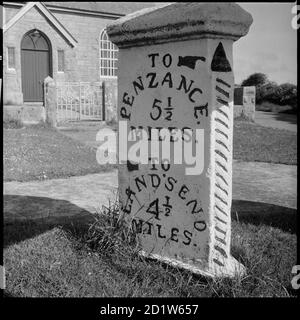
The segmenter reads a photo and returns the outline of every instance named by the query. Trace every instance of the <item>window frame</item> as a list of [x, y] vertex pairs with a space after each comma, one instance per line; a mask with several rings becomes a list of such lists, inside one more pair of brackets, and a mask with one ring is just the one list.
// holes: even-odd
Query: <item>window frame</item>
[[[16, 47], [12, 46], [7, 46], [7, 70], [12, 71], [16, 71]], [[9, 61], [10, 63], [9, 54], [9, 49], [13, 49], [13, 53], [14, 67], [10, 67]]]
[[[57, 72], [60, 73], [65, 73], [65, 50], [61, 49], [57, 49]], [[59, 70], [59, 52], [62, 52], [63, 54], [63, 70]]]
[[[117, 68], [118, 58], [118, 53], [119, 51], [116, 45], [111, 42], [108, 38], [106, 31], [106, 29], [104, 29], [100, 32], [99, 41], [99, 69], [100, 79], [117, 79], [117, 74], [118, 66]], [[117, 55], [117, 58], [114, 56]], [[106, 70], [106, 72], [103, 71]], [[106, 74], [103, 73], [108, 73]]]

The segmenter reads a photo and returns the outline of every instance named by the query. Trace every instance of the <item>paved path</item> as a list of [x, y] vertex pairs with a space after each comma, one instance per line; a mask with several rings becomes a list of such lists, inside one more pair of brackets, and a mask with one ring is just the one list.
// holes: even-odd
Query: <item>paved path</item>
[[292, 114], [286, 114], [282, 113], [270, 112], [256, 111], [255, 114], [255, 121], [256, 123], [264, 126], [269, 127], [288, 130], [293, 132], [297, 132], [297, 116]]
[[[108, 199], [114, 200], [116, 198], [117, 178], [117, 171], [106, 173], [102, 173], [64, 179], [57, 179], [42, 181], [22, 182], [10, 182], [4, 183], [4, 217], [5, 221], [17, 219], [36, 218], [46, 217], [47, 218], [79, 216], [85, 213], [98, 211], [104, 205], [108, 205]], [[254, 206], [254, 202], [277, 205], [281, 207], [296, 208], [297, 204], [296, 200], [297, 170], [296, 166], [292, 166], [254, 162], [242, 162], [234, 161], [233, 170], [233, 199], [250, 201]], [[240, 204], [244, 201], [238, 201]]]
[[71, 177], [67, 179], [55, 179], [42, 181], [22, 182], [10, 182], [4, 183], [4, 219], [7, 220], [19, 218], [36, 218], [60, 216], [76, 216], [87, 212], [96, 212], [100, 210], [103, 205], [107, 205], [110, 198], [112, 200], [116, 198], [117, 178], [117, 171], [112, 172], [86, 175], [85, 176]]
[[297, 166], [278, 164], [274, 164], [258, 162], [242, 162], [234, 161], [233, 168], [233, 199], [259, 202], [277, 205], [290, 208], [297, 208]]

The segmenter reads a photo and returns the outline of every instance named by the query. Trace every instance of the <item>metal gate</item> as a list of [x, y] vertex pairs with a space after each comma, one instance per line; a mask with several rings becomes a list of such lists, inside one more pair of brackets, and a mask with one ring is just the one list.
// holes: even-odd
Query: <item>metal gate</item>
[[64, 82], [62, 83], [57, 83], [57, 120], [58, 122], [82, 120], [105, 120], [105, 101], [104, 82], [96, 82], [92, 83], [88, 82]]

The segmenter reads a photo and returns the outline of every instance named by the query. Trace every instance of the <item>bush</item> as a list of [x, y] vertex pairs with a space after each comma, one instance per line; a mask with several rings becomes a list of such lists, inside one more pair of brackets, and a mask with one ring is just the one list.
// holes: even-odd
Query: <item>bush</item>
[[288, 83], [284, 83], [279, 86], [280, 94], [280, 105], [289, 105], [294, 109], [298, 108], [297, 107], [297, 86], [293, 84]]
[[294, 111], [297, 107], [297, 86], [293, 84], [286, 83], [279, 85], [275, 82], [269, 81], [266, 75], [261, 73], [255, 73], [251, 75], [246, 79], [242, 82], [242, 86], [256, 86], [256, 104], [260, 104], [264, 102], [269, 102], [278, 105], [282, 106], [287, 105], [291, 106]]
[[257, 99], [259, 104], [260, 103], [264, 101], [273, 103], [281, 106], [288, 105], [292, 107], [294, 109], [296, 109], [297, 105], [297, 86], [289, 83], [287, 83], [279, 85], [272, 83], [271, 83], [266, 86], [264, 86], [260, 88], [258, 88], [257, 93], [258, 91]]
[[257, 88], [257, 97], [256, 99], [258, 104], [265, 101], [270, 102], [275, 104], [279, 104], [280, 98], [280, 92], [279, 88], [277, 84], [273, 82], [269, 82], [263, 86]]

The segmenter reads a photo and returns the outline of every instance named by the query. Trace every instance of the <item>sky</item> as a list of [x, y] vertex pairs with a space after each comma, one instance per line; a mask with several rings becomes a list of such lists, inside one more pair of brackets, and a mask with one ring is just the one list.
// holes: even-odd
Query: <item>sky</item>
[[233, 58], [235, 79], [235, 83], [239, 84], [249, 76], [254, 73], [265, 73], [270, 81], [274, 81], [280, 84], [287, 82], [297, 84], [297, 30], [293, 29], [291, 24], [292, 18], [296, 15], [291, 11], [295, 3], [265, 3], [261, 2], [253, 3], [249, 2], [241, 3], [237, 2], [240, 6], [251, 14], [253, 18], [253, 22], [247, 35], [241, 38], [234, 43], [233, 50]]
[[233, 48], [233, 58], [235, 79], [235, 83], [239, 84], [250, 75], [257, 72], [265, 73], [270, 81], [274, 81], [280, 84], [287, 82], [297, 84], [297, 31], [292, 28], [291, 21], [294, 16], [291, 11], [295, 3], [237, 3], [252, 15], [253, 21], [248, 34], [235, 42]]

